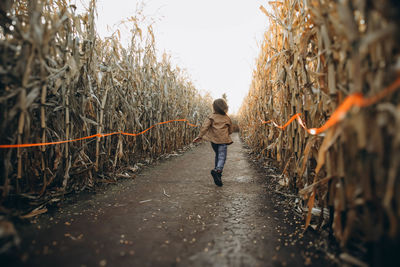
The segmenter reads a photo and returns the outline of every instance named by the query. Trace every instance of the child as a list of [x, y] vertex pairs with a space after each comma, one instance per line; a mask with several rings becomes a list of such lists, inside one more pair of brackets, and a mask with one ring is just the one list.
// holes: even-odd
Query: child
[[216, 99], [213, 103], [213, 108], [214, 112], [206, 119], [201, 128], [199, 135], [192, 142], [198, 142], [202, 140], [210, 141], [213, 149], [215, 153], [215, 168], [211, 170], [211, 174], [213, 178], [216, 185], [221, 187], [223, 184], [221, 178], [224, 165], [226, 160], [227, 152], [227, 145], [234, 143], [229, 135], [232, 134], [233, 130], [231, 119], [227, 115], [228, 108], [227, 104], [224, 99]]

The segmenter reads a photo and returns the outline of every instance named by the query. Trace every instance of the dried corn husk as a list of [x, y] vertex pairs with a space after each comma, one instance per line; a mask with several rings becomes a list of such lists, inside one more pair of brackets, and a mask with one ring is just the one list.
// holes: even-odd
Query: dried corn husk
[[[292, 123], [284, 132], [270, 124], [251, 125], [258, 120], [273, 120], [282, 125], [294, 114], [300, 113], [308, 128], [321, 126], [344, 99], [351, 93], [360, 92], [368, 96], [376, 95], [398, 76], [400, 59], [399, 24], [400, 10], [396, 1], [385, 0], [368, 3], [364, 1], [345, 1], [286, 0], [277, 2], [270, 2], [271, 12], [262, 6], [262, 11], [268, 16], [270, 25], [264, 36], [264, 41], [256, 65], [250, 90], [240, 109], [240, 127], [242, 137], [253, 150], [265, 157], [273, 157], [284, 171], [296, 179], [288, 186], [295, 187], [308, 200], [309, 212], [305, 214], [306, 226], [310, 222], [312, 208], [316, 206], [332, 209], [333, 233], [343, 247], [347, 245], [349, 240], [357, 240], [374, 242], [383, 237], [399, 238], [400, 202], [400, 179], [400, 120], [400, 93], [396, 92], [374, 105], [362, 109], [354, 108], [341, 123], [328, 131], [324, 136], [310, 137], [299, 125]], [[295, 164], [287, 164], [294, 157]]]
[[[140, 16], [131, 19], [132, 36], [128, 49], [121, 45], [119, 31], [103, 40], [98, 37], [95, 28], [96, 1], [90, 1], [88, 12], [81, 14], [75, 13], [75, 7], [64, 1], [21, 0], [17, 1], [2, 1], [0, 5], [0, 129], [0, 144], [33, 143], [69, 140], [100, 133], [121, 132], [137, 133], [158, 122], [184, 118], [194, 124], [200, 125], [210, 110], [211, 98], [201, 96], [183, 71], [173, 67], [167, 55], [161, 60], [157, 60], [154, 37], [150, 26], [144, 31]], [[198, 129], [188, 126], [182, 121], [155, 127], [145, 134], [137, 137], [123, 136], [113, 136], [58, 145], [4, 150], [0, 150], [0, 204], [12, 194], [45, 195], [50, 192], [77, 190], [95, 185], [99, 174], [103, 175], [117, 172], [122, 168], [133, 166], [139, 162], [149, 162], [163, 154], [167, 154], [189, 144], [197, 134]]]

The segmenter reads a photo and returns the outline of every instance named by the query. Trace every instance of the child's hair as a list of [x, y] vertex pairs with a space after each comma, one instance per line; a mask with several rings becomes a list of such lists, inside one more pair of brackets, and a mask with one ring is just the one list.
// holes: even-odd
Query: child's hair
[[221, 99], [216, 99], [213, 103], [213, 108], [215, 113], [223, 115], [227, 115], [226, 114], [228, 110], [228, 106], [224, 99], [220, 98]]

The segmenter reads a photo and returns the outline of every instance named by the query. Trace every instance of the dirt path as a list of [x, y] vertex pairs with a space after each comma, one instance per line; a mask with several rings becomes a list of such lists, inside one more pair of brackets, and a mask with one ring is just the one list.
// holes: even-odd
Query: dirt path
[[204, 144], [190, 150], [183, 155], [166, 160], [142, 171], [136, 178], [108, 187], [104, 192], [93, 195], [79, 197], [77, 201], [52, 214], [41, 216], [35, 223], [22, 227], [21, 232], [24, 242], [17, 261], [8, 262], [9, 266], [287, 266], [300, 266], [306, 264], [331, 265], [319, 255], [307, 249], [305, 240], [292, 238], [299, 232], [299, 225], [288, 211], [277, 209], [265, 188], [266, 179], [254, 170], [247, 159], [247, 154], [240, 142], [238, 136], [234, 135], [235, 143], [228, 148], [228, 157], [223, 178], [224, 186], [220, 188], [214, 185], [210, 173], [213, 162], [213, 153], [210, 144]]

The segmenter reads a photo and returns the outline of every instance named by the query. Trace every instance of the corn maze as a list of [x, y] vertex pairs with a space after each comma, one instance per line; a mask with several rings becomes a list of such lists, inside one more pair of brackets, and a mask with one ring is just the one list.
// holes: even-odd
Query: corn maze
[[[268, 18], [270, 26], [265, 35], [256, 65], [250, 90], [240, 110], [240, 122], [241, 134], [245, 141], [260, 157], [276, 159], [287, 180], [287, 187], [291, 188], [304, 198], [308, 207], [304, 207], [306, 227], [310, 225], [312, 207], [319, 207], [323, 210], [312, 226], [317, 229], [326, 224], [330, 225], [335, 238], [343, 248], [352, 240], [360, 240], [366, 243], [390, 239], [394, 240], [399, 237], [400, 197], [397, 193], [400, 188], [400, 137], [400, 109], [399, 75], [400, 71], [399, 18], [399, 3], [395, 1], [344, 1], [286, 0], [269, 2], [272, 12], [261, 6], [261, 10]], [[302, 122], [309, 128], [322, 126], [345, 99], [355, 93], [369, 97], [378, 96], [380, 100], [366, 107], [354, 107], [340, 117], [341, 121], [320, 134], [313, 135], [303, 129]], [[292, 116], [299, 113], [301, 120], [282, 127]], [[389, 87], [391, 93], [383, 97], [382, 92]], [[324, 210], [329, 212], [329, 218], [324, 218]]]
[[[280, 170], [284, 188], [303, 200], [304, 229], [310, 227], [317, 231], [326, 227], [343, 250], [355, 243], [370, 244], [399, 240], [400, 198], [400, 53], [400, 2], [396, 0], [369, 1], [365, 0], [282, 0], [265, 2], [270, 8], [260, 7], [269, 23], [256, 63], [250, 88], [234, 121], [241, 137], [259, 159], [274, 161]], [[184, 71], [172, 65], [168, 55], [158, 58], [155, 46], [156, 40], [151, 26], [143, 26], [140, 16], [133, 16], [127, 22], [131, 32], [129, 46], [123, 47], [119, 30], [105, 40], [99, 37], [95, 29], [96, 1], [90, 0], [86, 13], [78, 13], [75, 6], [63, 0], [1, 0], [0, 5], [0, 146], [0, 206], [2, 214], [13, 217], [29, 212], [33, 217], [48, 210], [31, 209], [71, 192], [79, 192], [102, 183], [116, 182], [118, 178], [137, 171], [137, 166], [151, 162], [165, 155], [186, 148], [198, 134], [198, 128], [212, 109], [210, 94], [202, 96]], [[320, 210], [318, 217], [311, 213], [314, 207]]]
[[[93, 135], [114, 132], [138, 133], [157, 123], [174, 119], [184, 119], [193, 124], [200, 124], [210, 109], [211, 98], [201, 97], [183, 71], [172, 67], [167, 54], [160, 60], [156, 59], [155, 42], [151, 27], [141, 30], [139, 18], [131, 18], [131, 40], [127, 49], [121, 45], [119, 31], [112, 36], [103, 40], [98, 37], [95, 28], [95, 1], [91, 2], [87, 14], [75, 14], [75, 7], [64, 1], [2, 1], [0, 5], [0, 48], [1, 54], [0, 79], [1, 125], [0, 144], [46, 143], [55, 141], [77, 139]], [[145, 134], [135, 137], [120, 135], [84, 140], [63, 144], [26, 148], [6, 149], [0, 150], [1, 192], [1, 202], [6, 202], [11, 195], [31, 199], [93, 187], [98, 181], [113, 180], [122, 169], [132, 168], [139, 162], [149, 162], [163, 154], [178, 150], [189, 144], [196, 135], [196, 128], [184, 122], [173, 122], [167, 125], [160, 125]]]

